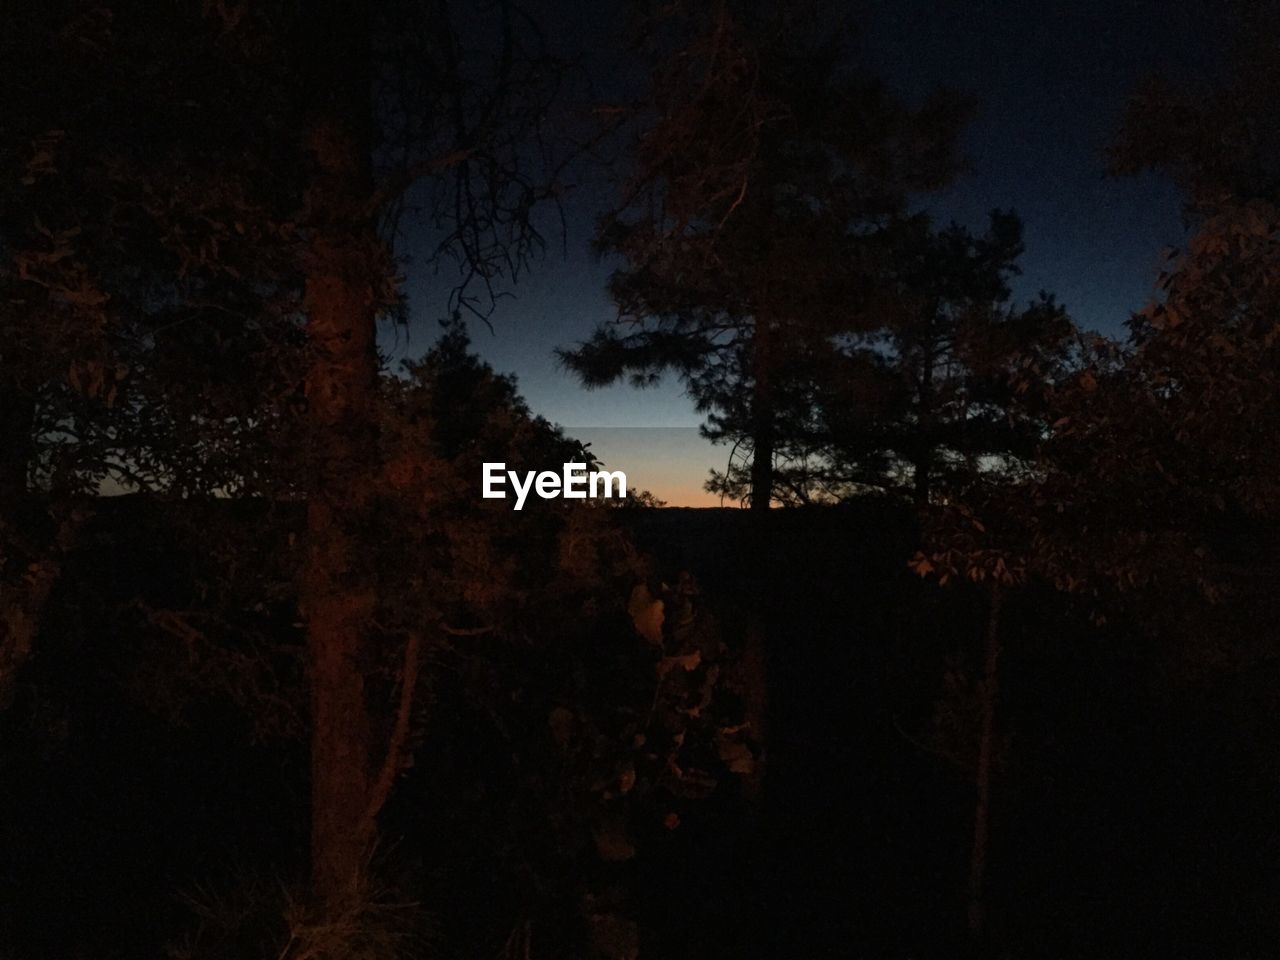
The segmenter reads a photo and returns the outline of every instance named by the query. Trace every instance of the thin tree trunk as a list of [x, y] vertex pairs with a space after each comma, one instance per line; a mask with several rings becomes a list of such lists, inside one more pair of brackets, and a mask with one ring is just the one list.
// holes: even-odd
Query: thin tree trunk
[[773, 407], [772, 358], [773, 331], [768, 319], [758, 318], [755, 324], [752, 345], [753, 390], [752, 397], [752, 438], [753, 452], [751, 472], [750, 507], [754, 511], [766, 511], [770, 508], [773, 486], [773, 461], [775, 446], [775, 416]]
[[742, 665], [745, 719], [756, 746], [756, 757], [751, 772], [743, 778], [743, 794], [748, 806], [748, 816], [753, 820], [758, 820], [762, 814], [764, 781], [767, 756], [768, 729], [767, 722], [769, 678], [768, 661], [768, 640], [763, 611], [754, 605], [747, 615], [746, 640]]
[[0, 583], [0, 710], [9, 705], [17, 676], [31, 655], [48, 603], [62, 573], [64, 559], [74, 546], [91, 512], [82, 507], [67, 505], [47, 545], [35, 557], [23, 557], [25, 567], [21, 576], [8, 583]]
[[998, 688], [998, 663], [1001, 650], [999, 632], [1003, 600], [1003, 586], [993, 580], [990, 597], [984, 654], [983, 677], [981, 685], [981, 726], [976, 773], [976, 797], [968, 892], [968, 930], [975, 940], [984, 934], [986, 920], [985, 881], [988, 858], [992, 770], [995, 750], [995, 728]]
[[371, 755], [362, 663], [376, 596], [371, 575], [359, 553], [357, 534], [375, 467], [374, 417], [377, 387], [375, 271], [379, 244], [367, 206], [372, 192], [370, 166], [369, 13], [365, 4], [326, 0], [310, 12], [308, 59], [312, 85], [306, 144], [312, 164], [306, 200], [309, 235], [304, 296], [310, 354], [306, 383], [310, 451], [306, 540], [300, 591], [306, 630], [311, 701], [311, 846], [313, 891], [332, 908], [340, 907], [358, 888], [374, 841], [376, 810], [370, 813]]
[[919, 402], [917, 422], [918, 435], [913, 467], [914, 503], [921, 508], [929, 503], [932, 481], [931, 471], [933, 456], [934, 402], [934, 368], [935, 358], [931, 342], [924, 352], [919, 389]]
[[[65, 497], [56, 499], [43, 495], [37, 497], [27, 489], [36, 453], [35, 430], [36, 403], [31, 393], [12, 383], [0, 388], [0, 575], [6, 578], [0, 581], [0, 709], [8, 706], [18, 674], [31, 656], [49, 600], [61, 576], [65, 557], [72, 550], [91, 511]], [[43, 523], [53, 517], [56, 527], [47, 532]]]
[[750, 819], [758, 822], [762, 811], [768, 736], [767, 721], [769, 679], [768, 672], [768, 640], [765, 616], [760, 600], [767, 588], [770, 575], [771, 532], [769, 528], [773, 483], [774, 423], [772, 371], [772, 330], [767, 320], [758, 318], [754, 330], [752, 362], [753, 366], [752, 425], [753, 455], [751, 474], [750, 508], [752, 516], [749, 535], [751, 557], [749, 590], [752, 598], [747, 609], [746, 640], [742, 668], [745, 696], [745, 718], [757, 747], [757, 757], [751, 773], [744, 779], [743, 786]]

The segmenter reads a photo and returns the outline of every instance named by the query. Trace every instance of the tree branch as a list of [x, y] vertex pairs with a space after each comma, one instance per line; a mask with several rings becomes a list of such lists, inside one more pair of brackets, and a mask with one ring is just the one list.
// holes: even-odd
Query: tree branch
[[396, 718], [389, 738], [386, 755], [378, 775], [371, 787], [368, 803], [363, 818], [366, 824], [372, 824], [386, 802], [394, 785], [396, 777], [405, 767], [405, 756], [411, 725], [412, 710], [419, 672], [421, 647], [421, 633], [412, 630], [407, 639]]

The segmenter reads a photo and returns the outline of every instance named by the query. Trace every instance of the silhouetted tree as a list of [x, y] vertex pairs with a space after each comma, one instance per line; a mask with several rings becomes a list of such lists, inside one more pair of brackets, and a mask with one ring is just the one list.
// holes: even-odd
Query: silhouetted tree
[[[916, 504], [927, 504], [934, 487], [953, 488], [982, 468], [1031, 458], [1044, 425], [1024, 398], [1014, 398], [1018, 369], [1034, 362], [1046, 365], [1071, 347], [1073, 330], [1064, 310], [1048, 297], [1021, 309], [1011, 305], [1008, 278], [1018, 272], [1016, 262], [1022, 251], [1021, 223], [1013, 214], [992, 212], [989, 231], [978, 237], [956, 224], [935, 233], [920, 217], [902, 223], [899, 235], [891, 240], [895, 289], [901, 301], [887, 312], [885, 338], [891, 364], [905, 391], [895, 422], [872, 428], [885, 448], [910, 464], [911, 484]], [[857, 450], [841, 451], [839, 428], [832, 429], [838, 461]], [[834, 404], [830, 416], [839, 417], [840, 407]]]
[[[28, 592], [21, 622], [33, 630], [40, 597], [87, 510], [85, 500], [105, 486], [161, 489], [180, 494], [256, 487], [266, 442], [285, 453], [275, 426], [288, 388], [290, 321], [284, 323], [297, 275], [283, 276], [290, 254], [269, 214], [289, 205], [292, 164], [273, 106], [246, 88], [246, 76], [271, 72], [252, 52], [217, 43], [217, 27], [193, 6], [152, 7], [121, 2], [109, 8], [55, 4], [18, 11], [3, 40], [5, 99], [12, 104], [0, 152], [4, 168], [0, 277], [6, 308], [0, 316], [0, 381], [4, 412], [8, 496], [1, 505], [7, 588], [24, 579], [27, 590], [6, 589], [6, 601]], [[25, 519], [12, 512], [13, 497], [37, 491]]]
[[484, 291], [523, 266], [541, 243], [529, 215], [544, 193], [538, 144], [554, 77], [509, 3], [476, 10], [468, 28], [454, 24], [448, 4], [267, 4], [252, 8], [186, 2], [164, 8], [123, 1], [82, 11], [57, 5], [23, 13], [5, 67], [20, 112], [6, 132], [5, 259], [6, 314], [1, 389], [22, 399], [5, 419], [16, 453], [37, 444], [28, 463], [6, 471], [8, 487], [23, 473], [72, 491], [95, 492], [104, 480], [164, 494], [254, 493], [307, 499], [300, 600], [308, 632], [312, 684], [314, 879], [319, 895], [334, 905], [358, 884], [385, 796], [381, 751], [371, 738], [361, 656], [376, 642], [377, 571], [365, 561], [361, 542], [379, 477], [376, 324], [402, 308], [392, 244], [407, 198], [438, 242], [434, 258], [460, 267], [441, 295], [451, 311], [483, 310]]
[[[994, 212], [988, 232], [978, 237], [956, 223], [939, 232], [922, 216], [895, 219], [881, 235], [884, 292], [875, 319], [831, 343], [788, 343], [788, 382], [779, 391], [779, 486], [798, 502], [837, 500], [873, 489], [910, 488], [918, 505], [927, 503], [933, 488], [956, 489], [980, 471], [1013, 470], [1029, 461], [1046, 426], [1043, 415], [1014, 394], [1017, 370], [1034, 362], [1044, 367], [1065, 357], [1073, 342], [1073, 328], [1063, 309], [1048, 295], [1022, 308], [1011, 304], [1008, 282], [1022, 250], [1020, 221], [1012, 214]], [[714, 481], [715, 490], [735, 498], [744, 494], [749, 480], [745, 467], [735, 463]]]
[[[376, 324], [399, 300], [386, 218], [412, 189], [431, 196], [427, 221], [442, 233], [437, 257], [453, 257], [462, 265], [453, 306], [475, 308], [465, 291], [472, 279], [488, 285], [520, 268], [540, 240], [529, 216], [543, 189], [528, 171], [527, 151], [546, 109], [545, 63], [528, 54], [511, 5], [499, 2], [488, 14], [497, 39], [488, 57], [471, 55], [447, 4], [354, 6], [334, 1], [306, 10], [297, 34], [306, 180], [301, 215], [306, 243], [301, 259], [308, 349], [305, 375], [307, 532], [300, 578], [300, 604], [306, 623], [312, 710], [312, 869], [316, 892], [333, 905], [357, 891], [376, 835], [377, 816], [394, 781], [385, 773], [399, 762], [394, 741], [382, 752], [372, 744], [362, 658], [379, 640], [379, 580], [360, 539], [379, 507]], [[413, 634], [406, 639], [406, 670], [415, 669]]]
[[[599, 249], [624, 259], [609, 285], [619, 318], [561, 357], [588, 387], [627, 378], [642, 386], [670, 370], [681, 378], [699, 411], [708, 415], [705, 435], [749, 447], [751, 456], [746, 499], [757, 516], [752, 553], [756, 558], [756, 596], [768, 581], [770, 545], [766, 520], [775, 493], [775, 458], [781, 437], [781, 412], [801, 350], [822, 346], [856, 324], [874, 293], [871, 235], [903, 209], [909, 192], [943, 184], [956, 167], [953, 146], [964, 110], [954, 97], [939, 95], [917, 110], [906, 109], [877, 82], [851, 66], [837, 30], [814, 40], [821, 26], [787, 8], [723, 2], [681, 5], [646, 23], [654, 68], [620, 203], [599, 228]], [[744, 665], [749, 724], [759, 745], [767, 743], [768, 654], [763, 610], [749, 611]], [[748, 788], [759, 810], [764, 766], [760, 763]]]
[[721, 2], [705, 8], [694, 5], [655, 23], [657, 59], [646, 112], [632, 152], [632, 171], [619, 206], [601, 225], [600, 249], [625, 259], [609, 285], [620, 316], [562, 358], [590, 386], [628, 378], [642, 386], [669, 370], [681, 377], [699, 410], [709, 416], [706, 433], [714, 439], [743, 443], [751, 449], [750, 483], [745, 496], [754, 509], [767, 509], [773, 496], [774, 457], [781, 439], [780, 397], [794, 378], [797, 356], [865, 323], [876, 292], [874, 234], [903, 209], [909, 192], [942, 185], [956, 167], [953, 146], [964, 110], [955, 98], [941, 94], [916, 111], [899, 104], [880, 84], [851, 66], [839, 39], [814, 40], [819, 25], [784, 10]]
[[1152, 81], [1133, 99], [1112, 160], [1119, 173], [1153, 169], [1167, 173], [1181, 189], [1190, 233], [1184, 250], [1172, 252], [1154, 303], [1130, 321], [1133, 355], [1127, 365], [1140, 396], [1130, 405], [1142, 448], [1159, 469], [1158, 485], [1173, 492], [1186, 519], [1239, 512], [1257, 519], [1273, 517], [1280, 502], [1276, 468], [1280, 447], [1280, 414], [1274, 401], [1278, 384], [1277, 279], [1280, 263], [1276, 242], [1280, 221], [1280, 175], [1275, 95], [1280, 89], [1280, 59], [1268, 39], [1280, 23], [1280, 6], [1265, 0], [1234, 5], [1236, 32], [1228, 70], [1215, 90], [1181, 90], [1167, 82]]

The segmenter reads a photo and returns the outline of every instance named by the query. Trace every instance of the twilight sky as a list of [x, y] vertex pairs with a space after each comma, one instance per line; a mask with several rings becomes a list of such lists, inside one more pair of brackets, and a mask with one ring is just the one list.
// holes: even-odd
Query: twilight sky
[[[865, 63], [910, 102], [945, 84], [977, 98], [979, 112], [962, 145], [972, 171], [944, 193], [922, 198], [918, 204], [943, 222], [953, 219], [980, 229], [992, 207], [1015, 209], [1024, 220], [1026, 248], [1014, 296], [1024, 301], [1043, 289], [1054, 292], [1081, 325], [1113, 334], [1148, 297], [1165, 248], [1178, 243], [1182, 234], [1178, 199], [1170, 185], [1156, 178], [1115, 179], [1104, 176], [1102, 151], [1116, 131], [1127, 95], [1141, 78], [1152, 72], [1174, 77], [1203, 74], [1211, 60], [1211, 38], [1221, 33], [1212, 5], [1204, 0], [1171, 3], [1152, 0], [951, 0], [874, 0], [848, 8], [860, 31], [860, 51]], [[474, 324], [472, 334], [476, 349], [500, 371], [514, 372], [531, 408], [587, 442], [613, 468], [674, 505], [715, 505], [700, 488], [711, 466], [723, 467], [728, 452], [697, 437], [699, 418], [673, 376], [649, 391], [620, 386], [587, 392], [556, 364], [553, 349], [585, 338], [597, 323], [614, 315], [603, 287], [611, 267], [594, 259], [588, 247], [597, 207], [608, 198], [607, 184], [585, 183], [567, 206], [567, 253], [556, 244], [492, 316], [493, 332]], [[544, 23], [566, 52], [582, 52], [587, 66], [607, 90], [616, 64], [627, 62], [620, 43], [626, 19], [606, 1], [546, 0]], [[408, 341], [392, 346], [393, 356], [416, 355], [435, 337], [434, 283], [410, 270], [408, 287], [415, 311]]]

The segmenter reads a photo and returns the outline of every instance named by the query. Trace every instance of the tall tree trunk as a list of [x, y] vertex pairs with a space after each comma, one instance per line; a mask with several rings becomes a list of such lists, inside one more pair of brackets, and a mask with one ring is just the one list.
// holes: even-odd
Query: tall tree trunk
[[913, 461], [913, 479], [914, 503], [921, 508], [929, 503], [932, 480], [931, 471], [934, 451], [933, 446], [934, 412], [934, 369], [935, 359], [932, 341], [926, 345], [922, 359], [917, 426], [918, 433], [915, 454]]
[[[35, 453], [35, 402], [32, 394], [13, 383], [0, 387], [0, 710], [8, 705], [17, 676], [31, 654], [49, 598], [61, 574], [64, 556], [72, 547], [88, 512], [65, 503], [55, 511], [47, 498], [29, 497], [28, 480]], [[46, 532], [45, 521], [52, 517], [56, 525]]]
[[985, 884], [989, 845], [991, 785], [995, 750], [997, 696], [998, 692], [998, 663], [1001, 650], [999, 632], [1003, 601], [1003, 588], [998, 581], [992, 581], [984, 653], [983, 676], [980, 688], [981, 702], [981, 724], [976, 773], [976, 795], [973, 837], [969, 871], [967, 923], [970, 935], [976, 940], [984, 934], [986, 919]]
[[771, 503], [773, 484], [773, 462], [775, 446], [775, 416], [773, 400], [772, 365], [773, 332], [770, 321], [758, 317], [754, 326], [752, 345], [752, 371], [753, 381], [752, 404], [752, 442], [753, 452], [751, 472], [750, 506], [753, 511], [768, 511]]
[[312, 164], [306, 197], [308, 238], [304, 299], [310, 355], [305, 381], [309, 427], [308, 502], [300, 599], [305, 620], [311, 702], [311, 850], [313, 891], [330, 907], [340, 906], [358, 888], [373, 842], [376, 810], [370, 814], [370, 747], [362, 662], [375, 600], [372, 576], [359, 553], [357, 534], [375, 467], [375, 410], [377, 386], [375, 273], [379, 243], [368, 206], [372, 191], [370, 165], [369, 10], [365, 3], [325, 0], [310, 10], [306, 56], [312, 102], [307, 121], [307, 146]]
[[0, 582], [0, 710], [8, 707], [18, 673], [30, 657], [49, 600], [62, 573], [64, 557], [71, 551], [85, 522], [89, 517], [89, 510], [67, 504], [46, 546], [34, 556], [23, 556], [21, 577], [14, 571], [10, 572], [6, 582]]
[[[768, 635], [764, 612], [758, 601], [752, 601], [747, 617], [745, 646], [742, 667], [745, 719], [756, 746], [756, 758], [751, 771], [743, 780], [743, 793], [747, 803], [749, 818], [757, 822], [762, 815], [765, 770], [767, 761], [769, 668], [768, 663]], [[761, 591], [753, 588], [751, 592], [758, 597]]]
[[772, 341], [774, 332], [768, 320], [758, 317], [754, 330], [752, 346], [752, 429], [753, 455], [751, 472], [749, 549], [751, 558], [748, 588], [751, 598], [747, 610], [746, 639], [742, 669], [745, 697], [745, 718], [757, 747], [757, 760], [743, 784], [749, 816], [757, 822], [762, 813], [765, 767], [767, 755], [768, 663], [768, 641], [765, 612], [759, 599], [765, 595], [770, 577], [771, 533], [769, 526], [773, 483], [774, 423], [772, 371]]

